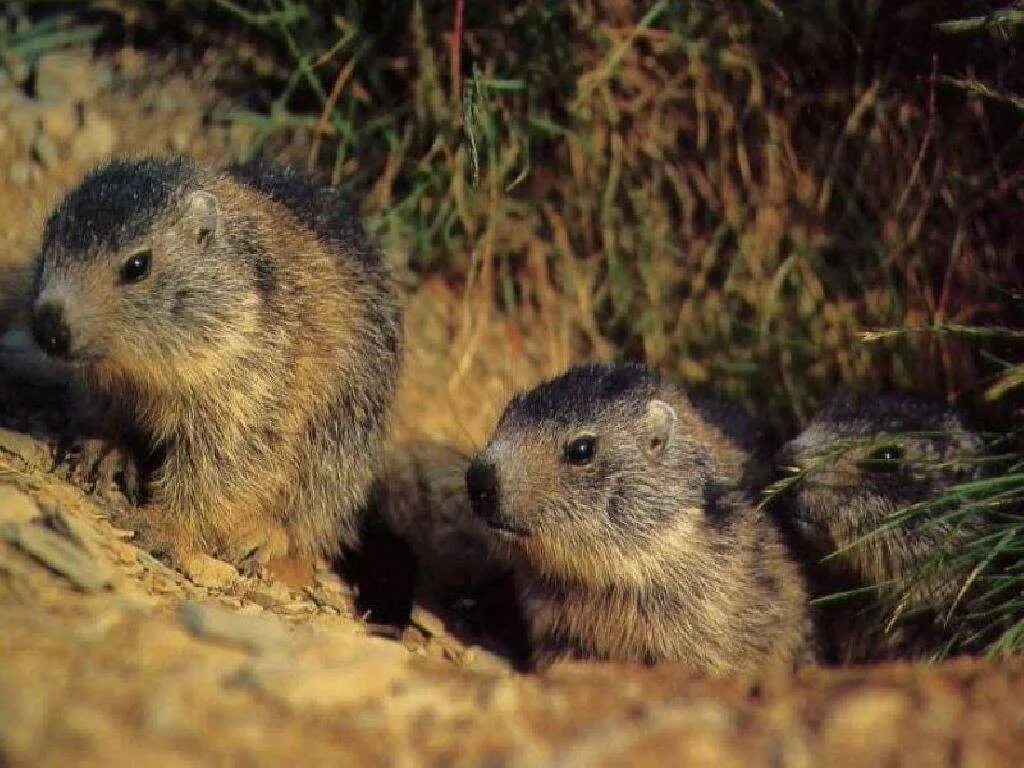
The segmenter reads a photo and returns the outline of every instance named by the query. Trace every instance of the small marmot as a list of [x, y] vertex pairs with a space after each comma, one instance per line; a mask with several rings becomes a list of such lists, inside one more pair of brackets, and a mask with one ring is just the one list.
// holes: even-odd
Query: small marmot
[[[875, 587], [890, 589], [903, 601], [903, 608], [919, 609], [930, 604], [940, 606], [958, 586], [950, 583], [930, 584], [917, 580], [908, 593], [909, 581], [931, 555], [954, 544], [956, 537], [978, 522], [969, 516], [952, 522], [932, 510], [894, 521], [893, 516], [916, 504], [930, 500], [953, 485], [978, 478], [983, 439], [966, 427], [962, 415], [942, 403], [899, 393], [871, 397], [838, 397], [821, 410], [800, 435], [782, 448], [776, 462], [792, 474], [792, 487], [777, 500], [776, 513], [810, 563], [812, 592], [821, 596]], [[908, 637], [909, 627], [883, 638], [887, 616], [852, 618], [851, 612], [837, 605], [840, 661], [910, 654], [921, 643]], [[860, 632], [850, 633], [855, 624], [864, 624]], [[931, 617], [925, 629], [934, 633]]]
[[568, 657], [654, 662], [671, 659], [708, 672], [752, 671], [771, 664], [789, 665], [814, 658], [813, 634], [802, 579], [770, 521], [758, 513], [736, 487], [734, 447], [716, 442], [717, 429], [702, 419], [684, 391], [638, 364], [580, 366], [515, 398], [508, 405], [491, 440], [467, 471], [467, 488], [472, 506], [512, 556], [521, 606], [530, 632], [533, 662], [538, 668]]
[[355, 536], [357, 511], [364, 502], [381, 451], [394, 394], [402, 346], [400, 304], [385, 260], [363, 231], [359, 217], [334, 188], [319, 186], [295, 171], [258, 164], [213, 171], [181, 158], [114, 161], [89, 173], [63, 200], [46, 222], [39, 254], [32, 312], [33, 333], [44, 351], [79, 368], [91, 391], [110, 404], [112, 425], [141, 435], [155, 463], [149, 505], [140, 513], [141, 541], [177, 562], [199, 551], [257, 569], [275, 558], [312, 558], [333, 553]]

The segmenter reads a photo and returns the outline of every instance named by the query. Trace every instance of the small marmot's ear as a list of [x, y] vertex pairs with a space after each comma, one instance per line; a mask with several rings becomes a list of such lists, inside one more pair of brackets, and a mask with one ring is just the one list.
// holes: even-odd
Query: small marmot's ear
[[663, 400], [655, 399], [648, 402], [645, 417], [646, 432], [643, 438], [643, 450], [652, 458], [659, 457], [665, 452], [675, 426], [677, 416], [672, 406]]
[[202, 190], [198, 190], [191, 193], [186, 204], [186, 216], [195, 223], [195, 229], [197, 242], [204, 244], [217, 234], [220, 216], [218, 199], [211, 193]]

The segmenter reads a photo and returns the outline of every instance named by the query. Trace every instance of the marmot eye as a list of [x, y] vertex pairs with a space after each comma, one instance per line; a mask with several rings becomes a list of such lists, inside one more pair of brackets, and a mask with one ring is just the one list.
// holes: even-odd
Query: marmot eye
[[892, 473], [898, 471], [904, 455], [901, 447], [893, 444], [885, 444], [874, 449], [862, 460], [858, 464], [867, 471]]
[[143, 249], [132, 255], [121, 267], [119, 278], [122, 284], [128, 284], [138, 282], [142, 280], [149, 274], [152, 256], [152, 249]]
[[581, 436], [570, 441], [565, 445], [564, 452], [564, 458], [566, 462], [572, 465], [581, 466], [586, 465], [592, 462], [596, 453], [597, 438], [593, 436]]

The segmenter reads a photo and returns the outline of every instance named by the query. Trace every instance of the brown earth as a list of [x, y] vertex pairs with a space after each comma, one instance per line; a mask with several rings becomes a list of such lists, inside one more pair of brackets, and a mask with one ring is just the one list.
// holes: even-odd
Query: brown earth
[[[240, 578], [230, 567], [211, 559], [187, 578], [147, 556], [108, 520], [121, 499], [109, 493], [88, 493], [54, 468], [53, 443], [27, 435], [34, 423], [14, 402], [19, 384], [7, 384], [0, 442], [0, 766], [41, 765], [513, 764], [594, 765], [664, 763], [708, 765], [1024, 765], [1024, 663], [964, 659], [939, 665], [898, 664], [850, 669], [807, 669], [794, 676], [765, 679], [707, 679], [672, 666], [571, 665], [546, 676], [522, 675], [501, 658], [455, 639], [439, 618], [420, 608], [402, 636], [380, 631], [355, 615], [352, 592], [334, 574], [321, 573], [314, 587], [297, 588]], [[248, 141], [243, 130], [203, 122], [202, 115], [218, 98], [203, 81], [126, 51], [109, 61], [65, 60], [55, 71], [80, 73], [30, 101], [15, 82], [0, 78], [0, 325], [9, 323], [46, 210], [91, 164], [107, 154], [182, 151], [213, 161], [226, 160]], [[570, 363], [565, 346], [542, 333], [524, 335], [476, 302], [466, 302], [440, 279], [414, 286], [408, 311], [409, 355], [396, 426], [398, 437], [444, 440], [468, 450], [480, 444], [510, 391]]]

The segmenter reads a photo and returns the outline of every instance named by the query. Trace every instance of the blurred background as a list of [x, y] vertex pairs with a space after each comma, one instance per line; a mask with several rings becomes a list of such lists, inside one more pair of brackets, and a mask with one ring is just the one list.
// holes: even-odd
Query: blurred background
[[[223, 159], [262, 153], [308, 167], [353, 192], [414, 293], [430, 298], [410, 315], [450, 360], [428, 402], [447, 410], [482, 387], [509, 390], [584, 358], [644, 359], [690, 382], [720, 386], [754, 406], [780, 436], [790, 433], [834, 390], [908, 389], [977, 405], [1022, 383], [1019, 369], [1006, 380], [1021, 343], [1024, 180], [1024, 5], [982, 2], [649, 2], [537, 0], [496, 4], [461, 0], [298, 2], [292, 0], [105, 2], [7, 4], [0, 42], [0, 114], [5, 114], [0, 171], [8, 182], [30, 184], [55, 165], [71, 176], [105, 152], [177, 151]], [[103, 114], [96, 95], [109, 90], [130, 101], [134, 116]], [[464, 442], [479, 442], [485, 431], [470, 415]], [[42, 119], [17, 117], [29, 101]], [[471, 373], [483, 364], [495, 381]]]

